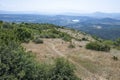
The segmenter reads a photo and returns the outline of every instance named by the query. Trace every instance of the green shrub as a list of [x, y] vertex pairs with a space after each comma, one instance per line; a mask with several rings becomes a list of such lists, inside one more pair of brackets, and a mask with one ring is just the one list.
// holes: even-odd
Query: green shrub
[[103, 43], [107, 45], [112, 46], [114, 45], [114, 42], [110, 40], [104, 40]]
[[106, 52], [110, 51], [110, 46], [107, 45], [99, 42], [91, 42], [87, 44], [86, 47], [88, 49], [99, 51], [106, 51]]
[[15, 34], [18, 39], [22, 42], [26, 42], [26, 40], [28, 40], [32, 38], [32, 35], [30, 31], [26, 28], [18, 28], [15, 30]]
[[[18, 47], [16, 44], [12, 43], [12, 45], [10, 44], [11, 45], [6, 45], [4, 44], [0, 45], [0, 80], [28, 80], [32, 79], [33, 80], [37, 78], [38, 76], [37, 72], [38, 70], [37, 65], [34, 59], [33, 58], [32, 54], [28, 53], [26, 53], [22, 47]], [[14, 44], [14, 48], [13, 46]]]
[[113, 60], [117, 61], [118, 59], [119, 58], [115, 56], [111, 57], [113, 58]]
[[115, 40], [114, 43], [114, 48], [118, 49], [119, 51], [120, 49], [120, 38], [119, 38]]
[[104, 40], [99, 37], [95, 35], [93, 35], [92, 38], [93, 38], [97, 41], [102, 42]]
[[71, 38], [70, 37], [64, 36], [62, 39], [65, 41], [71, 41]]
[[71, 44], [67, 47], [70, 48], [74, 48], [76, 47], [72, 44]]
[[75, 76], [74, 71], [75, 69], [73, 65], [71, 64], [66, 60], [62, 58], [58, 59], [55, 60], [55, 64], [53, 65], [49, 65], [49, 66], [46, 64], [39, 64], [35, 61], [34, 57], [35, 58], [32, 54], [24, 51], [24, 49], [20, 48], [21, 47], [17, 48], [11, 49], [9, 44], [9, 47], [4, 45], [1, 45], [0, 48], [0, 60], [1, 58], [0, 63], [0, 80], [80, 80]]
[[83, 39], [82, 37], [82, 41], [88, 41], [88, 39], [84, 37]]
[[39, 38], [37, 38], [32, 41], [37, 44], [42, 44], [43, 42], [44, 41]]
[[120, 46], [120, 38], [118, 39], [114, 42], [115, 47], [116, 46]]
[[52, 76], [50, 80], [81, 80], [79, 79], [75, 76], [74, 71], [75, 67], [66, 60], [62, 58], [59, 58], [55, 60], [56, 62], [55, 61], [55, 66], [52, 70], [51, 73], [52, 71], [52, 75], [50, 76]]
[[24, 43], [29, 43], [30, 39], [26, 39], [25, 38]]

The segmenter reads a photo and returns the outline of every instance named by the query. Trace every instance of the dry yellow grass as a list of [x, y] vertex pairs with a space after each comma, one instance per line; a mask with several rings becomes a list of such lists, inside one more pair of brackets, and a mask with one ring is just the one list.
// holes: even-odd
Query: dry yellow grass
[[[76, 68], [75, 72], [77, 76], [81, 78], [83, 80], [120, 80], [120, 51], [116, 50], [112, 50], [109, 52], [104, 52], [88, 50], [85, 47], [85, 45], [90, 41], [77, 41], [73, 39], [71, 42], [66, 42], [61, 39], [43, 39], [44, 43], [42, 44], [36, 44], [32, 42], [31, 42], [27, 44], [22, 44], [22, 46], [26, 48], [26, 51], [31, 51], [36, 54], [37, 60], [40, 61], [48, 63], [52, 63], [53, 60], [58, 57], [64, 57], [64, 58], [69, 60], [70, 62], [74, 64]], [[113, 56], [117, 56], [118, 57], [118, 61], [113, 60], [112, 58]], [[72, 44], [76, 47], [74, 48], [69, 48], [67, 47], [71, 44]], [[88, 39], [93, 41], [94, 40], [90, 37], [89, 38], [91, 39]], [[72, 35], [69, 31], [65, 31]], [[79, 35], [77, 36], [82, 36], [83, 38], [83, 35]]]
[[[31, 42], [27, 44], [22, 44], [26, 49], [27, 51], [31, 51], [35, 53], [37, 57], [37, 60], [42, 61], [49, 63], [51, 63], [53, 60], [54, 59], [58, 57], [63, 57], [67, 59], [76, 66], [76, 75], [77, 75], [81, 78], [85, 80], [120, 80], [120, 60], [116, 61], [115, 62], [112, 58], [113, 54], [114, 56], [113, 52], [117, 51], [115, 50], [111, 50], [113, 51], [106, 53], [108, 52], [103, 52], [93, 51], [85, 49], [84, 44], [82, 44], [86, 42], [77, 42], [81, 44], [74, 44], [75, 46], [76, 47], [72, 49], [68, 47], [70, 43], [71, 42], [66, 42], [60, 39], [43, 39], [44, 43], [42, 44], [36, 44], [32, 42]], [[118, 54], [117, 55], [119, 59], [120, 57], [120, 55]], [[79, 45], [83, 46], [84, 47], [79, 47]]]

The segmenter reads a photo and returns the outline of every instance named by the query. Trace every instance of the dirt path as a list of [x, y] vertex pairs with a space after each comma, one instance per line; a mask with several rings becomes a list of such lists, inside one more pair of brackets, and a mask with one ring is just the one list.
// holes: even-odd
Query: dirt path
[[82, 78], [85, 80], [106, 80], [106, 79], [96, 74], [94, 74], [89, 71], [85, 68], [81, 66], [81, 65], [70, 58], [69, 58], [58, 50], [57, 50], [55, 45], [51, 42], [45, 41], [44, 43], [47, 47], [48, 48], [53, 51], [58, 55], [61, 57], [63, 57], [68, 60], [72, 63], [77, 66], [77, 68], [76, 75], [77, 73], [80, 78], [81, 77], [83, 76], [79, 76], [79, 73], [84, 72], [81, 74], [86, 75], [88, 76], [86, 78], [86, 76]]

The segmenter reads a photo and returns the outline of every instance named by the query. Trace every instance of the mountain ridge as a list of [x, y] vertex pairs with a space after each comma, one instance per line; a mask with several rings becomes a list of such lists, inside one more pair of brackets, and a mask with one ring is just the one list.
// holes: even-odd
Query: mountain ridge
[[0, 10], [0, 14], [35, 14], [42, 15], [40, 14], [45, 15], [64, 15], [68, 16], [66, 15], [71, 16], [85, 16], [99, 18], [104, 18], [108, 17], [109, 18], [113, 18], [120, 19], [120, 13], [112, 13], [98, 12], [85, 13], [75, 12], [55, 12], [57, 13], [53, 12], [49, 12], [39, 11], [41, 12], [37, 11], [8, 11]]

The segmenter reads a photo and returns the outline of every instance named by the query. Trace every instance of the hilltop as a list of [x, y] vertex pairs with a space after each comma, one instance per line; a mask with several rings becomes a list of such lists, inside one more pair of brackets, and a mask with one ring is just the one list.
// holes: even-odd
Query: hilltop
[[[10, 64], [10, 70], [9, 69], [5, 67], [6, 71], [8, 70], [8, 72], [11, 71], [11, 65], [13, 65], [17, 62], [11, 63], [13, 64], [9, 63], [10, 61], [15, 61], [22, 58], [27, 61], [24, 65], [27, 64], [28, 68], [32, 69], [31, 74], [28, 74], [29, 77], [39, 78], [40, 76], [36, 75], [39, 73], [40, 74], [42, 72], [35, 73], [36, 74], [35, 76], [33, 71], [32, 73], [32, 70], [36, 72], [39, 71], [39, 70], [35, 68], [34, 64], [32, 64], [35, 60], [32, 60], [30, 56], [24, 57], [26, 56], [20, 57], [19, 56], [20, 54], [17, 55], [17, 51], [22, 52], [22, 50], [18, 50], [22, 47], [24, 51], [28, 53], [26, 55], [30, 53], [34, 55], [35, 55], [35, 59], [37, 63], [42, 62], [42, 63], [52, 65], [52, 72], [53, 71], [60, 67], [61, 70], [52, 75], [56, 76], [55, 79], [59, 80], [58, 76], [59, 77], [63, 79], [70, 80], [68, 79], [73, 80], [73, 78], [77, 80], [74, 75], [75, 74], [78, 77], [83, 80], [119, 80], [120, 78], [120, 62], [119, 64], [120, 59], [119, 40], [115, 42], [109, 41], [105, 41], [99, 38], [97, 38], [85, 33], [86, 32], [78, 31], [73, 29], [67, 28], [61, 26], [57, 26], [52, 24], [48, 24], [28, 23], [12, 23], [2, 22], [1, 20], [0, 24], [1, 28], [0, 27], [1, 32], [0, 37], [0, 43], [6, 47], [11, 53], [6, 55], [2, 54], [5, 56], [12, 54], [16, 54], [16, 60], [14, 60], [13, 55], [9, 56], [9, 57], [13, 59], [8, 59], [9, 66]], [[63, 61], [63, 65], [59, 60], [59, 65], [57, 62], [55, 69], [53, 67], [56, 65], [53, 65], [55, 60], [61, 57], [68, 61], [75, 66], [76, 69], [73, 72], [72, 70], [70, 65]], [[28, 77], [24, 77], [27, 70], [22, 70], [18, 75], [14, 75], [14, 77], [22, 78], [24, 79], [28, 78]], [[40, 70], [44, 67], [45, 67], [45, 70], [42, 70], [43, 76], [48, 75], [51, 79], [51, 73], [47, 74], [43, 72], [48, 69], [50, 69], [51, 72], [51, 65], [50, 68], [48, 67], [43, 66], [43, 67], [40, 68]], [[0, 47], [0, 51], [4, 50], [4, 47], [3, 49], [1, 45]], [[13, 72], [16, 67], [16, 66], [13, 66]], [[65, 70], [66, 73], [64, 77], [63, 75]], [[21, 65], [23, 61], [22, 62], [21, 60], [19, 65]], [[13, 79], [12, 73], [10, 77], [11, 78]], [[15, 71], [20, 71], [17, 69], [15, 69]], [[92, 43], [92, 47], [90, 44], [88, 43]], [[30, 64], [31, 65], [32, 65], [33, 68], [31, 68]], [[87, 48], [87, 44], [88, 46], [90, 48]], [[91, 42], [95, 42], [94, 44]], [[6, 61], [7, 57], [5, 57]], [[23, 53], [21, 56], [24, 55]], [[18, 49], [15, 48], [19, 47], [18, 48]], [[29, 75], [33, 74], [32, 75], [32, 76]], [[16, 44], [18, 45], [13, 45]], [[4, 59], [3, 62], [4, 64]], [[68, 75], [67, 79], [66, 78]]]

